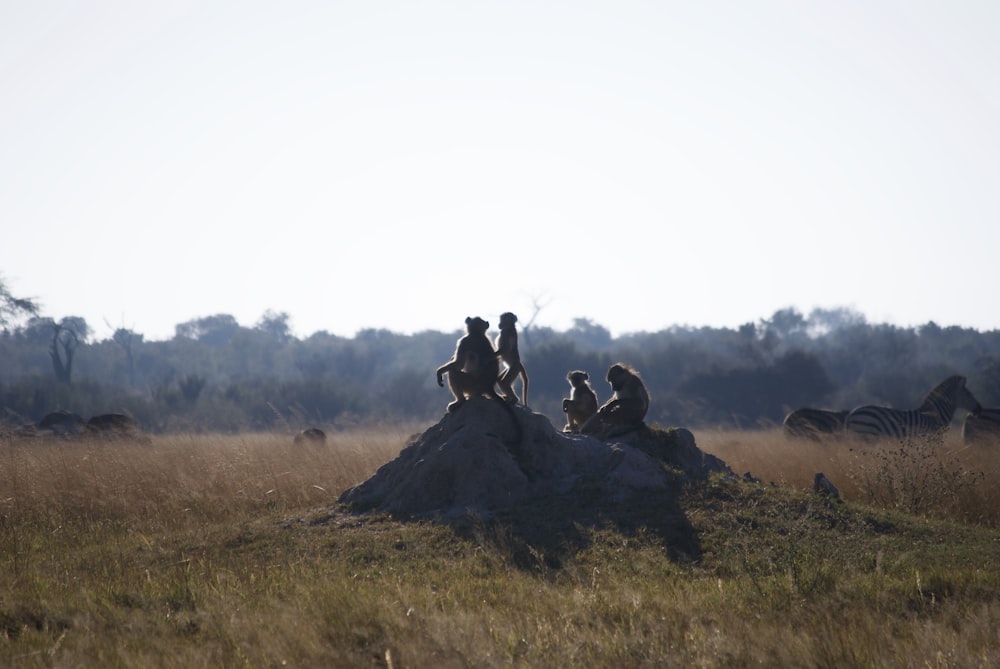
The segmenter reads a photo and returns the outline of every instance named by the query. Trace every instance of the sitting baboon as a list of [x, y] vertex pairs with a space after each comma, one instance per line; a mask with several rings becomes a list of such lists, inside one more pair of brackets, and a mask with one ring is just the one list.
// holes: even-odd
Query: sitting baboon
[[611, 399], [602, 406], [581, 428], [582, 433], [603, 436], [617, 436], [635, 428], [641, 427], [649, 406], [649, 395], [645, 385], [636, 371], [624, 363], [616, 363], [609, 368], [606, 377], [614, 392]]
[[318, 428], [308, 428], [299, 432], [295, 435], [293, 440], [295, 444], [307, 444], [309, 443], [322, 445], [326, 443], [326, 436], [324, 431]]
[[520, 358], [518, 347], [518, 336], [516, 328], [517, 316], [509, 311], [500, 315], [499, 327], [500, 333], [496, 340], [497, 355], [506, 366], [499, 378], [500, 394], [509, 402], [515, 403], [519, 400], [513, 389], [513, 384], [520, 375], [522, 385], [523, 405], [528, 406], [528, 376]]
[[840, 495], [839, 491], [835, 485], [821, 472], [816, 472], [814, 475], [814, 483], [813, 490], [817, 493], [839, 499]]
[[449, 412], [454, 412], [470, 397], [485, 395], [495, 399], [502, 399], [498, 394], [495, 387], [499, 378], [499, 360], [492, 344], [486, 334], [490, 323], [478, 317], [466, 317], [467, 334], [458, 340], [455, 353], [451, 359], [436, 370], [436, 376], [439, 387], [444, 385], [443, 375], [447, 373], [450, 390], [456, 399], [446, 407]]
[[563, 398], [562, 409], [567, 417], [567, 423], [562, 432], [579, 433], [583, 424], [598, 411], [598, 397], [589, 383], [589, 373], [579, 370], [569, 372], [566, 377], [571, 386], [570, 398]]

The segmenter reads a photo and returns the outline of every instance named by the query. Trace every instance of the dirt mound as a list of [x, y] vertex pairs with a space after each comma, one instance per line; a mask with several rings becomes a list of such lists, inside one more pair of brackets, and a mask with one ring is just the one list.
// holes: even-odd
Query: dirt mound
[[481, 516], [544, 499], [562, 498], [572, 503], [575, 498], [618, 504], [677, 487], [685, 477], [703, 477], [712, 471], [729, 471], [724, 462], [699, 451], [690, 432], [684, 429], [656, 430], [645, 427], [608, 443], [589, 436], [565, 434], [556, 430], [547, 417], [519, 406], [509, 410], [496, 401], [484, 398], [470, 400], [453, 414], [448, 414], [404, 448], [397, 458], [383, 465], [366, 481], [345, 491], [338, 500], [356, 511], [377, 511], [409, 516], [457, 517], [471, 514]]

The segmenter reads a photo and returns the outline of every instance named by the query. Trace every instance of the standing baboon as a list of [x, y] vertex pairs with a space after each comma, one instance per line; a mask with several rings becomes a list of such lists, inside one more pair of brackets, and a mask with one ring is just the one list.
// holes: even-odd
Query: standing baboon
[[519, 400], [513, 389], [513, 384], [520, 375], [522, 385], [523, 405], [528, 406], [528, 376], [520, 358], [518, 347], [518, 336], [516, 328], [517, 316], [509, 311], [500, 315], [499, 325], [500, 333], [496, 340], [497, 355], [506, 366], [499, 378], [500, 392], [507, 401], [514, 403]]
[[570, 398], [563, 398], [562, 408], [567, 417], [567, 423], [562, 432], [579, 433], [584, 423], [598, 411], [598, 397], [589, 383], [589, 373], [577, 370], [567, 373], [567, 379], [571, 386]]
[[616, 363], [609, 368], [606, 378], [614, 392], [612, 398], [601, 407], [581, 428], [582, 433], [603, 436], [616, 436], [635, 428], [641, 427], [649, 406], [649, 395], [645, 385], [636, 371], [623, 363]]
[[501, 399], [495, 388], [499, 378], [499, 360], [492, 344], [486, 334], [490, 323], [478, 317], [466, 317], [467, 334], [458, 340], [455, 353], [451, 359], [436, 370], [436, 376], [439, 387], [444, 385], [443, 375], [448, 373], [448, 383], [455, 400], [448, 405], [447, 410], [454, 413], [469, 397], [484, 395], [497, 399]]

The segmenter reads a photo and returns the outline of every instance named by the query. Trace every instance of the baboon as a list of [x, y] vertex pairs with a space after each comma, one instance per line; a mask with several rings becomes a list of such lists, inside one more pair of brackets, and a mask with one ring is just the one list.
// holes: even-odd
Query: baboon
[[[516, 435], [515, 440], [519, 445], [523, 437], [522, 427], [510, 404], [497, 393], [496, 386], [498, 382], [500, 362], [496, 351], [486, 334], [490, 323], [478, 317], [466, 317], [467, 334], [458, 340], [455, 353], [451, 359], [436, 370], [436, 378], [439, 386], [444, 386], [443, 375], [447, 373], [450, 390], [456, 399], [447, 406], [448, 413], [456, 411], [471, 397], [486, 396], [499, 402], [507, 412], [512, 422]], [[520, 460], [523, 454], [518, 450], [510, 450]]]
[[567, 417], [567, 423], [562, 432], [579, 433], [582, 425], [598, 411], [598, 397], [589, 383], [589, 373], [578, 370], [569, 372], [566, 377], [571, 386], [570, 398], [563, 398], [562, 408]]
[[486, 333], [490, 324], [478, 316], [465, 318], [467, 334], [458, 340], [455, 353], [450, 360], [436, 370], [437, 385], [444, 387], [443, 375], [447, 373], [450, 390], [456, 399], [447, 406], [448, 412], [454, 412], [470, 397], [485, 395], [502, 401], [495, 388], [499, 378], [499, 359]]
[[324, 431], [318, 428], [308, 428], [299, 432], [295, 435], [293, 440], [295, 444], [317, 444], [322, 445], [326, 443], [326, 435]]
[[516, 328], [517, 316], [509, 311], [500, 315], [499, 325], [500, 333], [497, 337], [496, 342], [497, 356], [506, 366], [499, 378], [500, 394], [509, 402], [515, 403], [519, 400], [513, 389], [513, 384], [520, 375], [522, 385], [523, 405], [528, 407], [528, 376], [519, 354], [518, 345], [518, 336]]
[[813, 490], [817, 493], [839, 499], [840, 495], [839, 491], [835, 485], [821, 472], [816, 472], [814, 476], [814, 481]]
[[63, 410], [50, 413], [43, 417], [37, 424], [37, 428], [41, 430], [46, 430], [56, 435], [65, 436], [74, 436], [79, 434], [84, 431], [85, 425], [85, 421], [80, 415]]
[[128, 415], [116, 413], [95, 415], [86, 422], [86, 432], [93, 435], [114, 436], [125, 436], [131, 434], [135, 428], [135, 424]]
[[609, 368], [606, 379], [614, 391], [612, 398], [601, 407], [581, 428], [582, 433], [608, 437], [623, 434], [635, 428], [641, 427], [649, 406], [649, 395], [645, 385], [636, 371], [629, 366], [622, 363], [616, 363]]

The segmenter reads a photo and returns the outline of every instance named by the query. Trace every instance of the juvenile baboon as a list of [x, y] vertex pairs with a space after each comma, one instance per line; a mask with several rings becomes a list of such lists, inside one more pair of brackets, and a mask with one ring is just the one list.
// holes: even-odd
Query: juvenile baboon
[[644, 383], [636, 371], [629, 366], [622, 363], [616, 363], [609, 368], [606, 378], [614, 392], [612, 398], [601, 407], [581, 428], [581, 433], [605, 436], [615, 436], [641, 426], [649, 406], [649, 395]]
[[523, 405], [528, 406], [528, 376], [519, 354], [518, 345], [518, 336], [516, 328], [517, 316], [509, 311], [500, 315], [499, 327], [500, 332], [496, 340], [497, 355], [506, 366], [499, 378], [500, 391], [503, 397], [510, 402], [515, 403], [519, 400], [513, 389], [513, 384], [520, 375], [522, 385]]
[[598, 411], [598, 397], [589, 383], [589, 373], [578, 370], [567, 373], [567, 379], [571, 386], [570, 398], [563, 398], [562, 408], [567, 417], [567, 423], [562, 432], [578, 433], [585, 422]]
[[437, 385], [444, 387], [443, 375], [447, 373], [450, 390], [456, 399], [446, 408], [450, 412], [454, 412], [470, 397], [485, 395], [497, 399], [501, 399], [495, 388], [499, 378], [499, 359], [486, 333], [490, 323], [478, 317], [466, 317], [467, 334], [458, 340], [455, 353], [450, 360], [436, 370]]

